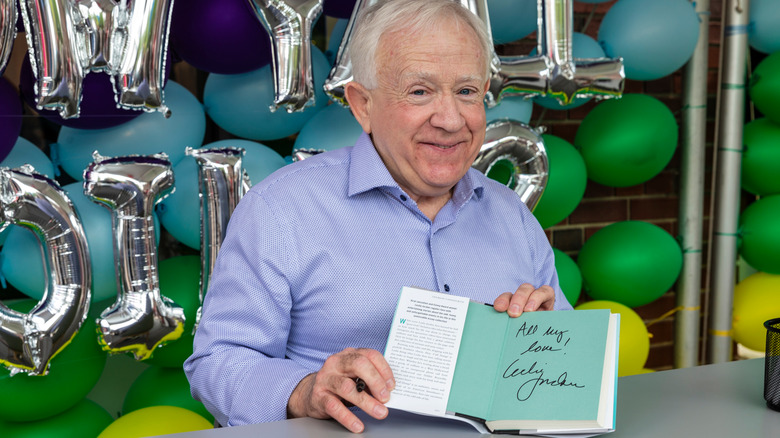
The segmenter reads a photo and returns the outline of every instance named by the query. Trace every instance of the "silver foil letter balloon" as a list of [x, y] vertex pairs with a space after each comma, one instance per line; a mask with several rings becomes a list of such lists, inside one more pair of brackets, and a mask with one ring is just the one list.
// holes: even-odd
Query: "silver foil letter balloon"
[[53, 357], [65, 348], [81, 327], [89, 309], [91, 281], [91, 268], [86, 238], [81, 222], [73, 205], [65, 192], [57, 183], [34, 171], [31, 166], [25, 165], [18, 169], [0, 168], [0, 221], [3, 229], [11, 223], [25, 227], [34, 233], [41, 245], [43, 252], [44, 270], [47, 274], [46, 285], [42, 300], [27, 315], [11, 310], [0, 301], [0, 362], [14, 374], [22, 371], [32, 375], [46, 375]]
[[275, 96], [271, 111], [285, 105], [288, 112], [300, 111], [314, 103], [314, 91], [311, 52], [311, 32], [313, 24], [322, 12], [323, 0], [249, 0], [255, 14], [271, 37], [272, 47], [272, 70], [275, 82]]
[[529, 57], [500, 57], [500, 68], [498, 73], [493, 76], [489, 89], [488, 104], [492, 106], [498, 103], [502, 97], [520, 95], [529, 97], [548, 94], [554, 97], [563, 105], [571, 103], [575, 97], [595, 97], [599, 99], [620, 97], [623, 91], [625, 75], [622, 60], [605, 58], [576, 60], [572, 57], [573, 9], [572, 0], [538, 0], [538, 24], [537, 55]]
[[94, 152], [94, 161], [84, 170], [84, 192], [86, 196], [111, 211], [118, 290], [118, 300], [109, 308], [103, 311], [97, 321], [99, 342], [104, 350], [115, 353], [122, 352], [132, 352], [137, 360], [143, 360], [151, 356], [155, 348], [162, 344], [179, 338], [183, 332], [185, 317], [183, 309], [159, 293], [158, 261], [153, 214], [154, 205], [172, 192], [174, 179], [170, 161], [165, 154], [105, 158]]
[[517, 193], [530, 210], [533, 210], [541, 197], [546, 186], [549, 174], [549, 163], [542, 136], [524, 123], [518, 121], [506, 119], [499, 119], [488, 124], [484, 142], [472, 166], [484, 174], [505, 184]]
[[[201, 306], [207, 291], [211, 273], [218, 253], [225, 236], [229, 219], [234, 209], [249, 187], [248, 178], [244, 172], [242, 163], [245, 149], [235, 147], [222, 147], [218, 148], [194, 149], [190, 148], [185, 149], [186, 154], [195, 158], [198, 165], [198, 174], [201, 215], [201, 268], [200, 291], [199, 295]], [[195, 330], [200, 320], [202, 307], [199, 307], [196, 315]]]
[[30, 62], [36, 78], [35, 89], [37, 109], [57, 110], [63, 119], [78, 117], [82, 94], [82, 81], [88, 72], [104, 72], [112, 76], [117, 106], [126, 109], [158, 111], [168, 114], [168, 109], [163, 103], [164, 68], [168, 42], [169, 22], [174, 0], [133, 0], [128, 4], [128, 0], [18, 0], [26, 32]]
[[169, 117], [170, 113], [163, 101], [163, 90], [165, 78], [165, 67], [171, 14], [174, 0], [132, 0], [127, 8], [126, 0], [122, 0], [114, 11], [116, 23], [111, 42], [112, 46], [120, 48], [118, 53], [112, 52], [112, 57], [120, 59], [111, 61], [115, 76], [114, 80], [115, 90], [118, 95], [118, 106], [128, 109], [159, 111]]
[[0, 76], [3, 73], [11, 54], [14, 40], [16, 35], [16, 23], [17, 19], [16, 0], [0, 0]]

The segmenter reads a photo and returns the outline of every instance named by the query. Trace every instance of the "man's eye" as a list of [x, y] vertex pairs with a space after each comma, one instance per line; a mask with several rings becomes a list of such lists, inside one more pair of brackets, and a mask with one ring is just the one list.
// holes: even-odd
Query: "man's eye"
[[425, 95], [425, 90], [419, 89], [417, 90], [412, 91], [413, 96], [414, 95], [421, 96]]
[[473, 90], [467, 89], [463, 89], [459, 91], [460, 96], [461, 95], [465, 95], [465, 96], [473, 94]]

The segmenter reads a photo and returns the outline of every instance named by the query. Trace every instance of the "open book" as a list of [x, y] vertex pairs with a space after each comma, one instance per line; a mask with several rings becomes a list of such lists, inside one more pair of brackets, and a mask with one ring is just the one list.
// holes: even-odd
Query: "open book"
[[421, 414], [453, 418], [468, 422], [481, 432], [539, 435], [596, 435], [613, 431], [615, 426], [619, 315], [613, 314], [607, 309], [527, 312], [516, 318], [497, 312], [489, 305], [473, 302], [466, 298], [406, 287], [401, 293], [385, 351], [385, 356], [395, 375], [396, 385], [387, 407]]

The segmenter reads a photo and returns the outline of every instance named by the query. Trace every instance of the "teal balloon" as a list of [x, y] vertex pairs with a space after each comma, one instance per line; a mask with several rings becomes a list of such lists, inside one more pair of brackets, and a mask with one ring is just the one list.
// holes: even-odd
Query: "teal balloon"
[[549, 172], [547, 184], [539, 201], [532, 212], [543, 228], [548, 228], [561, 222], [573, 212], [581, 201], [584, 195], [587, 183], [587, 172], [584, 160], [577, 149], [564, 139], [548, 134], [542, 135], [549, 163]]
[[[101, 349], [97, 341], [95, 318], [105, 306], [90, 306], [89, 315], [70, 343], [51, 360], [48, 374], [44, 376], [30, 376], [22, 372], [12, 376], [4, 366], [0, 368], [0, 421], [36, 421], [62, 413], [75, 406], [87, 395], [98, 381], [106, 363], [107, 355]], [[5, 302], [8, 307], [19, 312], [29, 312], [39, 301], [31, 299], [25, 299]]]
[[577, 262], [582, 273], [584, 290], [592, 299], [614, 301], [629, 307], [638, 307], [654, 301], [659, 298], [671, 288], [679, 276], [682, 266], [682, 252], [676, 240], [665, 230], [655, 225], [640, 221], [624, 221], [611, 224], [599, 230], [585, 242], [578, 256]]
[[780, 193], [780, 179], [777, 174], [780, 167], [780, 125], [765, 118], [760, 118], [747, 123], [743, 130], [743, 145], [744, 149], [742, 157], [741, 187], [747, 191], [756, 195], [763, 196]]
[[191, 92], [178, 83], [168, 80], [164, 90], [165, 101], [171, 112], [170, 118], [166, 118], [159, 112], [145, 113], [125, 123], [114, 127], [102, 129], [79, 129], [68, 127], [61, 128], [56, 145], [52, 145], [53, 153], [57, 154], [56, 160], [66, 173], [76, 180], [83, 180], [83, 170], [93, 161], [92, 154], [96, 149], [102, 156], [111, 157], [131, 155], [148, 155], [165, 152], [173, 166], [184, 157], [186, 147], [199, 147], [204, 139], [206, 127], [206, 115], [200, 102]]
[[61, 413], [37, 421], [17, 422], [0, 420], [0, 429], [5, 437], [16, 438], [83, 438], [96, 437], [110, 424], [115, 420], [103, 407], [88, 399], [83, 399], [71, 408]]
[[598, 40], [608, 58], [622, 57], [626, 78], [645, 81], [657, 79], [671, 74], [687, 63], [694, 51], [699, 37], [699, 19], [693, 4], [688, 0], [621, 0], [611, 6], [604, 16], [598, 31]]
[[28, 164], [32, 165], [35, 171], [50, 178], [55, 178], [54, 167], [48, 156], [38, 147], [28, 140], [22, 137], [18, 137], [13, 147], [7, 156], [0, 163], [0, 167], [15, 168], [22, 166], [24, 164]]
[[227, 75], [211, 73], [206, 80], [203, 98], [206, 111], [210, 118], [221, 128], [237, 137], [259, 141], [281, 139], [297, 133], [312, 116], [327, 105], [329, 100], [322, 87], [329, 74], [331, 66], [326, 57], [317, 47], [312, 46], [312, 67], [315, 96], [314, 106], [290, 114], [282, 107], [274, 111], [270, 110], [274, 100], [274, 82], [270, 64], [248, 73]]
[[565, 253], [557, 248], [553, 248], [556, 269], [559, 281], [559, 285], [567, 300], [573, 306], [575, 306], [581, 294], [582, 286], [582, 276], [579, 267], [573, 259]]
[[[768, 119], [776, 123], [780, 123], [780, 52], [769, 55], [765, 58], [757, 65], [750, 78], [748, 86], [748, 90], [750, 98], [756, 108]], [[780, 8], [780, 2], [776, 5]]]
[[213, 423], [214, 419], [212, 414], [208, 412], [202, 403], [192, 398], [189, 383], [182, 369], [157, 367], [153, 366], [143, 371], [131, 385], [125, 397], [123, 405], [123, 415], [144, 408], [155, 406], [175, 406], [197, 413]]
[[183, 308], [186, 317], [183, 334], [178, 339], [163, 345], [154, 350], [152, 356], [143, 362], [156, 366], [181, 369], [185, 360], [193, 353], [193, 343], [194, 337], [193, 333], [197, 310], [200, 306], [199, 298], [201, 263], [200, 257], [192, 255], [184, 255], [169, 258], [161, 261], [158, 267], [160, 291], [162, 295], [172, 300]]
[[537, 31], [537, 0], [487, 0], [487, 4], [489, 13], [489, 20], [494, 44], [504, 44], [518, 40], [536, 31]]
[[511, 96], [507, 97], [503, 97], [496, 106], [489, 108], [486, 107], [486, 119], [488, 123], [492, 121], [503, 119], [508, 119], [528, 123], [531, 117], [533, 109], [533, 105], [532, 100], [517, 96]]
[[300, 149], [310, 149], [322, 151], [334, 150], [346, 146], [352, 146], [364, 131], [349, 109], [337, 103], [333, 103], [316, 113], [303, 127], [297, 136], [293, 147], [293, 151]]
[[[175, 180], [174, 185], [175, 189], [173, 193], [161, 201], [156, 210], [164, 227], [176, 240], [193, 249], [200, 249], [200, 228], [201, 218], [197, 161], [192, 157], [186, 156], [173, 168]], [[241, 139], [231, 140], [221, 140], [204, 145], [203, 148], [236, 147], [245, 149], [245, 153], [242, 158], [242, 166], [246, 171], [252, 184], [259, 182], [274, 171], [288, 164], [281, 155], [269, 147], [253, 141]]]
[[739, 252], [748, 264], [759, 271], [771, 274], [780, 274], [780, 226], [778, 226], [780, 218], [780, 195], [770, 195], [755, 201], [742, 211], [739, 222], [739, 233], [740, 237]]
[[[571, 40], [572, 52], [572, 57], [576, 59], [600, 58], [604, 58], [605, 54], [602, 48], [596, 40], [585, 34], [573, 31]], [[555, 97], [537, 95], [533, 99], [535, 103], [542, 107], [555, 110], [563, 110], [575, 108], [583, 105], [592, 99], [591, 98], [579, 97], [575, 98], [570, 104], [562, 105]], [[535, 54], [536, 50], [534, 49], [531, 54]]]
[[[87, 198], [84, 194], [82, 182], [75, 182], [62, 187], [70, 199], [82, 223], [88, 246], [92, 272], [91, 303], [115, 298], [118, 294], [115, 262], [111, 211]], [[45, 291], [47, 276], [44, 272], [41, 244], [32, 232], [20, 226], [13, 226], [8, 229], [8, 234], [1, 253], [0, 269], [6, 280], [18, 290], [28, 296], [37, 300], [41, 300]], [[159, 243], [160, 233], [160, 221], [153, 212], [157, 242]]]
[[[35, 171], [48, 177], [53, 179], [55, 177], [53, 164], [46, 154], [39, 148], [29, 141], [22, 137], [18, 137], [15, 143], [7, 156], [0, 163], [0, 167], [17, 168], [25, 164], [32, 165]], [[0, 246], [4, 243], [7, 235], [8, 229], [0, 231]]]
[[[574, 145], [579, 149], [585, 162], [588, 178], [603, 185], [614, 187], [626, 187], [643, 183], [654, 177], [664, 169], [671, 160], [677, 147], [678, 135], [678, 126], [674, 116], [667, 106], [656, 98], [640, 94], [626, 94], [620, 99], [602, 101], [587, 114], [576, 132]], [[632, 2], [637, 0], [623, 0]]]
[[780, 4], [775, 0], [750, 0], [749, 7], [749, 15], [748, 38], [749, 45], [754, 49], [765, 54], [771, 54], [780, 51], [780, 22]]

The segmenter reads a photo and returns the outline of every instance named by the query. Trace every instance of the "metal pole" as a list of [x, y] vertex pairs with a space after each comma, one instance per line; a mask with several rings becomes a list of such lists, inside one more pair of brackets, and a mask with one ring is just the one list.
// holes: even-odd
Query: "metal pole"
[[742, 142], [744, 118], [746, 62], [748, 44], [749, 0], [724, 0], [723, 13], [723, 26], [721, 40], [720, 88], [719, 92], [716, 146], [716, 162], [714, 188], [712, 249], [712, 259], [709, 276], [712, 300], [708, 357], [710, 363], [732, 361], [732, 311], [737, 253], [737, 232], [739, 212]]
[[676, 369], [699, 365], [701, 280], [703, 217], [704, 175], [706, 138], [707, 80], [709, 40], [709, 0], [692, 0], [700, 20], [699, 36], [696, 48], [684, 71], [683, 112], [682, 138], [680, 206], [679, 224], [683, 254], [683, 268], [677, 286], [677, 305], [678, 311], [675, 318], [675, 349], [674, 362]]

